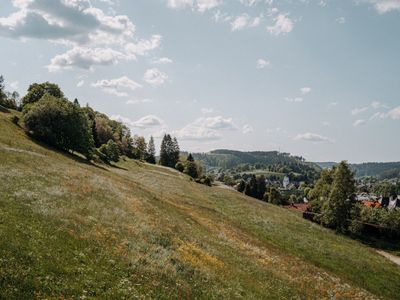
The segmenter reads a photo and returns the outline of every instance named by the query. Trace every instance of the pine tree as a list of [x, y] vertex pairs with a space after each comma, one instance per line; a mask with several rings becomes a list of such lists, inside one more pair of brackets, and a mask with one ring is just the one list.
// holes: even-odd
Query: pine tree
[[148, 163], [155, 164], [156, 162], [156, 153], [154, 141], [154, 138], [151, 136], [147, 146], [146, 156], [146, 160]]
[[337, 230], [342, 232], [346, 230], [348, 226], [348, 221], [350, 218], [352, 209], [355, 203], [355, 191], [356, 191], [354, 174], [347, 163], [348, 162], [342, 161], [335, 170], [331, 191], [328, 200], [322, 205], [322, 221], [326, 226], [337, 229]]
[[191, 153], [190, 152], [187, 158], [187, 161], [194, 162], [194, 159]]

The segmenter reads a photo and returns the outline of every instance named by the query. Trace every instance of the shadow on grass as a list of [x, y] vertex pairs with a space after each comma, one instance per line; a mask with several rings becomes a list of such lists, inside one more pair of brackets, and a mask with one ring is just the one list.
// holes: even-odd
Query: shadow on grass
[[382, 250], [391, 252], [396, 254], [400, 257], [400, 240], [398, 239], [394, 239], [390, 241], [387, 239], [380, 239], [376, 237], [371, 237], [367, 236], [363, 235], [365, 236], [359, 236], [355, 238], [355, 239], [364, 244], [377, 250]]
[[10, 110], [9, 110], [1, 105], [0, 106], [0, 112], [6, 113], [10, 113]]
[[104, 167], [94, 163], [76, 154], [71, 153], [57, 148], [49, 145], [41, 141], [36, 139], [30, 135], [31, 134], [26, 133], [27, 137], [34, 143], [39, 146], [44, 148], [47, 150], [59, 153], [60, 154], [79, 163], [86, 164], [84, 165], [92, 166], [105, 171], [109, 171], [108, 169]]

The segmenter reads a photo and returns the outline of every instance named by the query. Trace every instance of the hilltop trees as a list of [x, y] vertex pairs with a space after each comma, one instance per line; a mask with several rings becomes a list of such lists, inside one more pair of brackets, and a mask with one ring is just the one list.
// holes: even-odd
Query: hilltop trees
[[58, 85], [53, 83], [47, 82], [45, 82], [40, 84], [38, 83], [34, 83], [30, 85], [28, 89], [28, 93], [22, 98], [22, 107], [26, 106], [28, 104], [32, 104], [39, 101], [45, 94], [48, 94], [56, 98], [64, 98], [64, 93], [63, 93]]
[[88, 158], [91, 158], [94, 143], [89, 125], [88, 120], [84, 112], [77, 106], [67, 100], [58, 98], [46, 93], [40, 100], [32, 104], [29, 109], [24, 111], [23, 117], [25, 126], [29, 133], [36, 138], [48, 144], [66, 151], [76, 151], [81, 153]]
[[107, 143], [100, 146], [99, 151], [102, 155], [102, 159], [107, 162], [113, 161], [114, 162], [118, 162], [119, 160], [120, 155], [118, 146], [114, 141], [110, 139]]
[[172, 139], [170, 135], [169, 134], [165, 134], [162, 141], [160, 151], [160, 163], [161, 165], [169, 167], [174, 168], [177, 163], [179, 160], [180, 151], [178, 143], [176, 138]]

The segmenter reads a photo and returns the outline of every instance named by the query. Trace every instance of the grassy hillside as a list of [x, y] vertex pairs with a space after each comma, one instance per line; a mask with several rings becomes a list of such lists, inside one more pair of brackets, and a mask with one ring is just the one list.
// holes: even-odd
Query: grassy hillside
[[172, 170], [129, 160], [122, 161], [113, 167], [85, 163], [78, 158], [49, 149], [29, 139], [20, 128], [10, 121], [12, 114], [0, 113], [0, 299], [59, 298], [83, 298], [132, 299], [136, 298], [183, 299], [238, 299], [313, 299], [332, 298], [372, 299], [377, 298], [400, 299], [400, 268], [365, 246], [304, 220], [298, 215], [277, 207], [247, 197], [234, 191], [219, 187], [211, 188], [191, 182], [188, 178]]

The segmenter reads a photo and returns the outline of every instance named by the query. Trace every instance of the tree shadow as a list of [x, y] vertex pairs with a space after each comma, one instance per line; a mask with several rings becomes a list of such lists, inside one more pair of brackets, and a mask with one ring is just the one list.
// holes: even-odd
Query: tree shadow
[[400, 253], [400, 240], [398, 239], [391, 239], [393, 240], [386, 239], [382, 239], [377, 237], [371, 236], [367, 236], [363, 235], [361, 236], [356, 236], [358, 237], [354, 238], [363, 244], [375, 249], [396, 252]]
[[10, 110], [9, 110], [1, 105], [0, 106], [0, 112], [6, 113], [10, 113]]
[[84, 158], [76, 154], [56, 148], [32, 137], [29, 133], [26, 133], [27, 137], [31, 140], [30, 141], [39, 146], [53, 152], [58, 152], [56, 153], [60, 154], [69, 159], [71, 159], [79, 163], [98, 168], [105, 171], [109, 171], [108, 169]]

